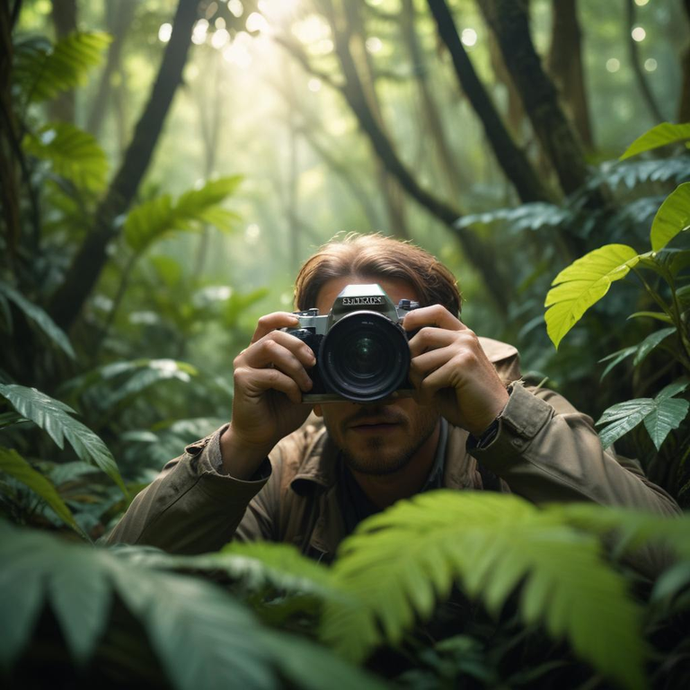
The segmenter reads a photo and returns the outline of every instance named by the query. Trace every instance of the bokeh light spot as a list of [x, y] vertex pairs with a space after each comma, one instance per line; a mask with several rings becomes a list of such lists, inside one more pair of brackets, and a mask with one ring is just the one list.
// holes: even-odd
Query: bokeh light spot
[[477, 42], [478, 37], [476, 31], [471, 28], [467, 28], [462, 31], [461, 36], [461, 40], [464, 45], [470, 47], [474, 46]]
[[631, 33], [633, 40], [639, 42], [643, 41], [646, 37], [646, 32], [644, 28], [640, 26], [638, 26], [633, 29]]
[[615, 58], [609, 58], [606, 63], [606, 67], [607, 71], [613, 73], [617, 72], [620, 68], [620, 61]]

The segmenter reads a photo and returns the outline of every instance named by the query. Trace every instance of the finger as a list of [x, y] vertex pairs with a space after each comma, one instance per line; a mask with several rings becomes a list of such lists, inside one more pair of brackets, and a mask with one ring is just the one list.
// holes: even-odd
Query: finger
[[434, 326], [438, 328], [453, 330], [462, 330], [467, 327], [444, 307], [439, 304], [415, 309], [407, 313], [403, 321], [403, 328], [408, 331], [418, 329], [427, 326]]
[[446, 361], [443, 365], [437, 368], [426, 375], [419, 381], [416, 387], [422, 400], [428, 401], [432, 399], [437, 392], [443, 389], [453, 388], [457, 391], [461, 389], [462, 371], [462, 364], [458, 362], [456, 357]]
[[271, 389], [285, 394], [291, 402], [298, 404], [302, 402], [302, 392], [294, 379], [277, 369], [239, 369], [235, 371], [235, 383], [236, 389], [242, 389], [249, 397], [262, 395]]
[[410, 376], [418, 378], [420, 380], [427, 376], [444, 365], [456, 352], [454, 348], [448, 347], [442, 347], [437, 349], [432, 349], [416, 356], [411, 360], [410, 369]]
[[[305, 391], [310, 389], [312, 385], [311, 379], [305, 369], [305, 365], [290, 349], [273, 337], [266, 337], [248, 349], [245, 354], [243, 363], [255, 369], [274, 368], [289, 376]], [[302, 355], [301, 348], [306, 346], [297, 339], [291, 338], [297, 343], [299, 354]], [[309, 351], [312, 361], [314, 355]]]
[[263, 316], [259, 319], [253, 336], [251, 342], [253, 344], [272, 331], [282, 328], [289, 327], [295, 327], [299, 325], [299, 321], [296, 315], [286, 312], [274, 312]]
[[466, 328], [462, 331], [430, 327], [423, 327], [409, 342], [411, 355], [413, 358], [429, 350], [447, 346], [455, 342], [459, 348], [465, 345], [465, 347], [472, 348], [479, 345], [476, 337], [473, 332]]

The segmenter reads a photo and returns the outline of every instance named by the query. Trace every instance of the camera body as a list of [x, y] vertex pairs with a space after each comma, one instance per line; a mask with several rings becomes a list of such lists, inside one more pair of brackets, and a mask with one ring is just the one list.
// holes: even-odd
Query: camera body
[[408, 340], [414, 333], [408, 334], [400, 325], [408, 312], [419, 307], [417, 302], [403, 298], [397, 306], [378, 284], [363, 285], [348, 285], [341, 291], [328, 314], [320, 315], [317, 308], [296, 312], [300, 327], [284, 330], [307, 344], [315, 354], [316, 365], [308, 371], [313, 383], [312, 391], [303, 395], [303, 402], [311, 404], [346, 400], [361, 403], [369, 403], [391, 398], [409, 396], [413, 392], [408, 377], [410, 361]]

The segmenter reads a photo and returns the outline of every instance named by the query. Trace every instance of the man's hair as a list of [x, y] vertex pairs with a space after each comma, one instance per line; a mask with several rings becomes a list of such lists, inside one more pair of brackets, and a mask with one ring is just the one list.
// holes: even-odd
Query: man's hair
[[305, 310], [315, 306], [319, 292], [326, 282], [332, 279], [350, 276], [395, 279], [401, 280], [411, 285], [419, 297], [421, 307], [440, 303], [457, 317], [461, 309], [461, 297], [455, 278], [448, 268], [432, 255], [424, 250], [409, 243], [378, 234], [362, 235], [352, 233], [339, 240], [333, 240], [324, 245], [303, 264], [296, 279], [294, 296], [296, 309]]

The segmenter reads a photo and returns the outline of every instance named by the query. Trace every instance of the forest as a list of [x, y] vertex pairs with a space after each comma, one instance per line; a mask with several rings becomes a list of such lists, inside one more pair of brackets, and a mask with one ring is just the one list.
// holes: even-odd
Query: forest
[[[554, 688], [645, 690], [690, 688], [690, 237], [690, 1], [675, 0], [0, 0], [0, 685], [10, 688], [387, 688]], [[515, 492], [434, 490], [422, 492], [360, 522], [328, 565], [309, 558], [290, 543], [232, 541], [214, 553], [173, 553], [145, 544], [107, 545], [106, 539], [138, 493], [151, 484], [166, 463], [228, 422], [233, 413], [233, 359], [248, 346], [261, 315], [294, 309], [294, 279], [302, 263], [327, 241], [353, 232], [397, 237], [433, 253], [453, 272], [463, 296], [462, 322], [477, 333], [518, 347], [524, 381], [560, 394], [592, 419], [603, 449], [613, 448], [679, 504], [679, 515], [670, 517], [624, 506], [577, 502], [535, 504]], [[630, 563], [639, 552], [662, 554], [663, 570], [644, 574]]]

